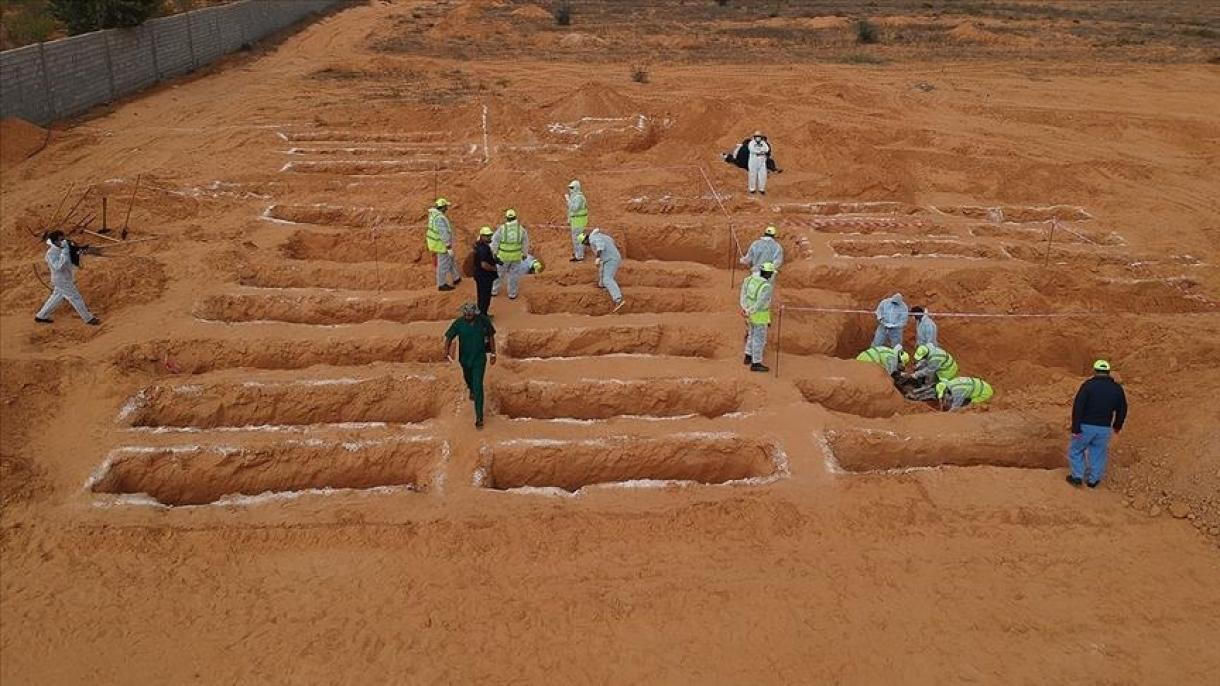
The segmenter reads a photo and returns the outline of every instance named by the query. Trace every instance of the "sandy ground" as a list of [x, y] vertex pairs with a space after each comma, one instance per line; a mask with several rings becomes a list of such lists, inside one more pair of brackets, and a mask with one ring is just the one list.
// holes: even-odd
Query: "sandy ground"
[[[1179, 50], [1153, 40], [1117, 61], [1106, 48], [1054, 40], [1078, 34], [1068, 14], [1037, 28], [1035, 19], [880, 18], [888, 42], [903, 25], [956, 37], [947, 58], [905, 44], [877, 48], [882, 66], [812, 59], [757, 70], [745, 58], [808, 31], [849, 32], [845, 17], [705, 17], [740, 54], [649, 61], [647, 84], [628, 78], [643, 61], [618, 52], [646, 27], [585, 12], [565, 34], [528, 3], [377, 3], [336, 12], [276, 45], [53, 132], [6, 121], [0, 197], [3, 530], [0, 587], [0, 679], [7, 683], [645, 682], [650, 683], [1210, 683], [1220, 666], [1220, 435], [1210, 401], [1219, 346], [1220, 79], [1198, 43]], [[489, 425], [476, 433], [457, 368], [444, 364], [439, 335], [474, 287], [438, 294], [422, 244], [424, 210], [435, 194], [450, 197], [463, 244], [510, 205], [520, 211], [547, 271], [524, 279], [521, 299], [494, 301], [502, 358], [488, 375]], [[866, 309], [896, 290], [936, 311], [1059, 316], [940, 319], [941, 339], [964, 368], [997, 388], [990, 407], [946, 415], [898, 398], [882, 372], [850, 359], [870, 341], [869, 316], [795, 308]], [[88, 329], [65, 307], [50, 328], [29, 321], [45, 294], [40, 244], [30, 236], [90, 186], [77, 218], [108, 205], [108, 227], [121, 227], [131, 198], [130, 239], [157, 237], [87, 260], [78, 283], [105, 326]], [[1095, 357], [1111, 359], [1133, 405], [1128, 428], [1114, 444], [1110, 477], [1094, 492], [1063, 483], [1069, 400]], [[767, 353], [772, 375], [744, 370], [732, 258], [772, 222], [788, 253], [777, 296], [786, 309]], [[570, 265], [561, 193], [572, 177], [584, 181], [594, 217], [623, 247], [626, 309], [613, 315], [591, 264]], [[716, 157], [756, 127], [769, 133], [783, 168], [761, 201], [746, 195], [744, 175]], [[656, 50], [679, 50], [693, 30], [662, 13]], [[1029, 59], [1030, 46], [1063, 47], [1062, 59]], [[984, 28], [1034, 44], [980, 39]]]

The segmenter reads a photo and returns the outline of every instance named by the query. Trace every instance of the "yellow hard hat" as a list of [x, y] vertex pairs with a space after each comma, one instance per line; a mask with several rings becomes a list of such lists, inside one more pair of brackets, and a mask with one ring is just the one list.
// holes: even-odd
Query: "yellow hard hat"
[[909, 364], [910, 360], [910, 355], [905, 352], [899, 352], [899, 358], [903, 366]]
[[767, 226], [764, 231], [764, 235], [769, 236], [777, 236], [777, 228], [774, 226]]
[[775, 265], [771, 262], [764, 262], [760, 267], [760, 271], [764, 272], [775, 273], [776, 269]]
[[517, 218], [517, 213], [515, 209], [509, 209], [505, 211], [505, 218], [509, 220], [513, 220]]
[[435, 206], [438, 208], [442, 208], [450, 206], [451, 203], [446, 198], [440, 197], [435, 200]]
[[917, 360], [921, 360], [929, 356], [930, 350], [927, 345], [920, 345], [916, 348], [914, 358]]
[[1109, 362], [1103, 359], [1097, 359], [1093, 364], [1093, 369], [1096, 371], [1103, 371], [1108, 372], [1111, 370], [1111, 366]]
[[483, 226], [479, 231], [479, 236], [491, 236], [494, 234], [493, 229], [489, 226]]
[[536, 259], [531, 267], [531, 271], [536, 274], [542, 273], [544, 267], [541, 261]]

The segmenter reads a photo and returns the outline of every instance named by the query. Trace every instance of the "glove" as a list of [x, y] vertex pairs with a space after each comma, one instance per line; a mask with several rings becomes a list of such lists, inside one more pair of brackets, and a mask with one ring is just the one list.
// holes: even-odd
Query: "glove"
[[596, 257], [598, 258], [595, 258], [595, 265], [600, 266], [601, 262], [601, 258], [600, 257]]
[[455, 256], [454, 255], [452, 248], [450, 248], [446, 250], [446, 254], [451, 257]]

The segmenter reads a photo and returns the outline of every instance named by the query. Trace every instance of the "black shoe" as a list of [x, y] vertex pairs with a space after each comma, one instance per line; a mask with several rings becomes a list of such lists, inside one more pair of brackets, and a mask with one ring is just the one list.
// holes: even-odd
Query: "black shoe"
[[513, 295], [511, 295], [507, 297], [510, 300], [516, 300], [517, 298], [517, 296]]
[[1075, 477], [1069, 474], [1066, 478], [1066, 481], [1073, 486], [1078, 487], [1084, 482], [1081, 478]]
[[473, 401], [475, 398], [473, 392], [469, 392], [468, 394], [469, 400]]
[[461, 278], [457, 278], [453, 280], [453, 286], [455, 287], [459, 284], [461, 283], [462, 279]]
[[84, 323], [91, 326], [100, 326], [102, 322], [98, 317], [94, 317]]
[[476, 420], [475, 425], [476, 429], [482, 429], [484, 425], [483, 419], [480, 419]]
[[1092, 482], [1087, 482], [1086, 484], [1088, 488], [1095, 488], [1099, 485], [1100, 481], [1090, 481]]
[[583, 262], [585, 258], [580, 258], [574, 257], [569, 259], [569, 261], [574, 263], [579, 262]]
[[447, 285], [442, 285], [438, 287], [438, 291], [451, 291], [455, 290], [453, 286], [449, 285], [445, 284]]
[[41, 324], [48, 324], [53, 323], [53, 320], [48, 318], [42, 318], [35, 316], [34, 321]]
[[752, 356], [749, 354], [745, 354], [744, 357], [744, 364], [748, 365], [752, 364]]
[[754, 194], [757, 192], [754, 190], [750, 190], [749, 192], [750, 194]]
[[770, 371], [768, 367], [760, 363], [753, 363], [750, 367], [750, 371], [755, 372], [766, 372]]
[[766, 195], [766, 192], [764, 191], [760, 191], [758, 192], [762, 195]]

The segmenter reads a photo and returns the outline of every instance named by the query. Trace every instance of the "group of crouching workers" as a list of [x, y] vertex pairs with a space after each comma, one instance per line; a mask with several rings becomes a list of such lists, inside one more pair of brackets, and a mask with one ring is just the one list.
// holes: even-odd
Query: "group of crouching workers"
[[[970, 405], [981, 405], [991, 399], [994, 391], [989, 383], [980, 378], [960, 375], [959, 365], [953, 355], [939, 344], [937, 326], [924, 306], [908, 307], [901, 293], [896, 293], [879, 301], [875, 312], [877, 326], [871, 346], [857, 356], [857, 360], [876, 364], [881, 367], [893, 378], [895, 385], [907, 399], [919, 401], [937, 400], [942, 410], [954, 410]], [[914, 367], [909, 371], [913, 357], [903, 349], [904, 332], [911, 317], [916, 321], [915, 332]]]

